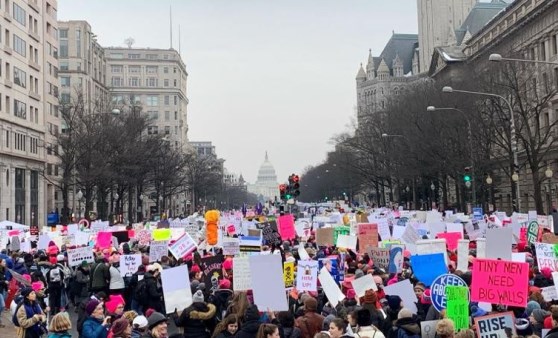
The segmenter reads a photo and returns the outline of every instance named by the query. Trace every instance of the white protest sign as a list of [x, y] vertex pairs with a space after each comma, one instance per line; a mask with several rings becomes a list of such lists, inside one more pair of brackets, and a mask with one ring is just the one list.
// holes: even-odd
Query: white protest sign
[[38, 244], [37, 246], [38, 250], [47, 250], [48, 248], [49, 243], [51, 240], [48, 234], [44, 233], [46, 234], [39, 234], [39, 239]]
[[512, 261], [517, 262], [522, 262], [522, 263], [526, 262], [526, 253], [524, 252], [520, 252], [522, 253], [512, 253]]
[[302, 260], [310, 260], [310, 257], [308, 253], [304, 247], [304, 243], [300, 243], [298, 249], [298, 253], [301, 261]]
[[233, 287], [234, 291], [243, 291], [252, 289], [251, 276], [249, 261], [249, 256], [244, 256], [240, 257], [233, 257], [233, 267], [234, 271], [233, 276]]
[[350, 249], [354, 251], [355, 250], [356, 250], [357, 241], [357, 237], [349, 235], [339, 234], [337, 238], [337, 247], [342, 248]]
[[150, 243], [149, 252], [149, 261], [151, 262], [155, 262], [160, 261], [160, 259], [164, 256], [168, 256], [168, 245], [169, 241], [167, 240], [163, 240], [165, 241], [153, 241]]
[[505, 228], [497, 228], [487, 229], [486, 234], [486, 242], [491, 244], [486, 247], [486, 258], [493, 259], [500, 259], [508, 261], [511, 261], [511, 250], [513, 242], [513, 230], [510, 226]]
[[436, 326], [439, 321], [440, 320], [432, 320], [430, 321], [421, 321], [421, 338], [435, 338], [437, 337], [436, 332]]
[[541, 293], [543, 297], [546, 302], [550, 302], [554, 300], [558, 300], [558, 291], [556, 287], [554, 286], [548, 286], [550, 287], [545, 287], [541, 288]]
[[188, 233], [184, 233], [181, 237], [177, 239], [175, 243], [172, 244], [169, 248], [170, 251], [177, 260], [188, 254], [196, 250], [197, 246], [193, 239]]
[[429, 227], [429, 237], [431, 238], [435, 238], [439, 233], [443, 233], [446, 232], [446, 224], [440, 220], [438, 221], [427, 222], [427, 226]]
[[397, 240], [401, 239], [405, 232], [408, 227], [409, 229], [409, 226], [401, 226], [395, 225], [394, 224], [393, 229], [392, 239], [396, 239]]
[[463, 272], [467, 272], [469, 263], [468, 261], [469, 251], [469, 240], [465, 240], [461, 239], [458, 242], [457, 255], [458, 253], [457, 264], [457, 270], [459, 270]]
[[370, 223], [377, 223], [378, 225], [378, 233], [381, 238], [382, 241], [388, 240], [391, 238], [391, 234], [387, 220], [388, 219], [379, 219], [372, 222]]
[[233, 255], [231, 256], [238, 255], [240, 252], [240, 240], [237, 238], [224, 238], [222, 244], [223, 255]]
[[318, 269], [318, 261], [298, 261], [297, 270], [297, 275], [296, 288], [298, 292], [305, 291], [310, 291], [314, 292], [317, 291]]
[[463, 236], [464, 228], [462, 223], [446, 223], [446, 231], [449, 232], [459, 232], [462, 234], [462, 238]]
[[386, 286], [384, 288], [386, 295], [398, 295], [402, 299], [404, 307], [408, 308], [413, 314], [417, 314], [417, 309], [416, 304], [417, 300], [416, 296], [414, 292], [413, 286], [408, 279], [403, 280], [403, 281]]
[[359, 298], [364, 296], [366, 291], [369, 290], [378, 291], [377, 286], [371, 274], [367, 274], [363, 276], [352, 281], [352, 285], [357, 297], [359, 297]]
[[338, 303], [344, 300], [345, 298], [344, 294], [341, 291], [339, 287], [325, 266], [323, 266], [319, 273], [319, 277], [318, 278], [325, 293], [329, 301], [333, 307], [336, 307]]
[[188, 265], [183, 265], [168, 269], [164, 269], [161, 273], [162, 286], [163, 290], [163, 294], [165, 301], [165, 310], [167, 314], [172, 313], [176, 310], [181, 311], [188, 307], [192, 304], [192, 296], [189, 278]]
[[419, 240], [421, 239], [418, 233], [414, 227], [409, 224], [408, 223], [401, 237], [401, 238], [405, 243], [410, 244], [414, 244]]
[[477, 238], [476, 243], [477, 241], [477, 249], [476, 254], [477, 252], [476, 258], [486, 258], [486, 239], [484, 238]]
[[77, 233], [79, 230], [79, 225], [77, 224], [68, 224], [67, 229], [68, 235], [71, 235]]
[[185, 225], [184, 229], [186, 233], [188, 233], [193, 239], [197, 241], [199, 238], [199, 228], [197, 224], [195, 223], [193, 224], [189, 224]]
[[121, 276], [125, 277], [129, 277], [133, 275], [137, 271], [139, 267], [142, 263], [141, 254], [133, 254], [131, 255], [121, 255], [120, 258], [120, 268], [119, 266]]
[[82, 231], [78, 231], [74, 234], [75, 238], [75, 245], [79, 246], [84, 245], [88, 245], [90, 236], [89, 233], [87, 233]]
[[22, 241], [20, 244], [20, 251], [29, 253], [31, 250], [31, 242], [27, 240], [28, 241]]
[[283, 279], [283, 265], [280, 255], [255, 255], [249, 257], [250, 270], [252, 271], [251, 278], [254, 301], [258, 308], [276, 311], [288, 311], [288, 305], [285, 290], [285, 285]]
[[537, 261], [539, 269], [548, 268], [552, 271], [558, 271], [558, 260], [555, 253], [554, 248], [554, 244], [551, 244], [535, 242], [534, 244], [535, 246]]
[[94, 255], [92, 247], [80, 247], [82, 248], [70, 249], [67, 250], [68, 260], [68, 265], [71, 267], [79, 266], [84, 260], [88, 263], [94, 263]]
[[437, 253], [443, 253], [445, 259], [446, 265], [449, 263], [447, 255], [446, 244], [446, 239], [430, 239], [428, 240], [419, 240], [415, 243], [416, 245], [416, 253], [419, 255], [423, 255]]

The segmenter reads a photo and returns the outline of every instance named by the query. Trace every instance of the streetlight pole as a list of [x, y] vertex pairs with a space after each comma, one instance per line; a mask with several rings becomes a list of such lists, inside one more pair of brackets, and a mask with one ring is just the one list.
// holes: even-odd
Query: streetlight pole
[[473, 154], [472, 131], [470, 120], [467, 118], [467, 114], [461, 109], [448, 107], [449, 108], [440, 108], [433, 106], [427, 106], [427, 112], [444, 111], [455, 111], [460, 113], [463, 117], [467, 123], [468, 129], [468, 136], [470, 156], [470, 162], [472, 178], [472, 187], [471, 185], [472, 193], [472, 202], [474, 206], [476, 202], [475, 176], [475, 166]]
[[547, 199], [548, 215], [550, 215], [552, 211], [552, 191], [551, 186], [553, 174], [553, 172], [549, 165], [545, 171], [545, 176], [548, 180], [548, 192]]
[[558, 65], [558, 63], [556, 62], [547, 61], [539, 60], [532, 60], [524, 59], [508, 58], [504, 57], [503, 58], [501, 54], [491, 54], [489, 57], [489, 61], [496, 62], [506, 61], [519, 62], [528, 63], [543, 64], [554, 65]]
[[79, 207], [78, 216], [79, 221], [81, 218], [81, 201], [83, 197], [83, 194], [81, 190], [79, 190], [76, 195], [76, 197], [78, 200], [78, 209]]
[[[484, 96], [499, 98], [507, 104], [510, 114], [511, 143], [512, 147], [513, 159], [513, 164], [515, 173], [512, 176], [512, 181], [515, 181], [516, 188], [515, 205], [514, 211], [518, 211], [521, 210], [521, 203], [520, 188], [518, 172], [519, 172], [518, 152], [517, 145], [517, 138], [515, 126], [515, 119], [513, 109], [510, 102], [504, 96], [497, 94], [491, 93], [461, 90], [454, 89], [450, 86], [446, 86], [441, 90], [445, 93], [461, 93]], [[514, 180], [513, 178], [516, 173], [518, 179]]]

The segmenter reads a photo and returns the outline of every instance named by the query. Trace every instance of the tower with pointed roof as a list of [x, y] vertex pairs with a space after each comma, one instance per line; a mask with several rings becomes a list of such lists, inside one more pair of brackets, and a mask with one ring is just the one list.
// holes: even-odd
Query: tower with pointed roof
[[248, 185], [248, 191], [255, 194], [259, 197], [261, 201], [272, 200], [277, 196], [279, 196], [279, 193], [277, 177], [274, 167], [270, 161], [266, 150], [264, 161], [260, 166], [255, 184]]

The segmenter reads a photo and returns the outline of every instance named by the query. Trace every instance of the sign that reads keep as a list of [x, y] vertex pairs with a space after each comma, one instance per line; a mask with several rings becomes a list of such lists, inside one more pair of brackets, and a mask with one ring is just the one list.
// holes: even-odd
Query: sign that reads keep
[[511, 306], [526, 307], [528, 296], [528, 283], [529, 263], [514, 262], [501, 260], [481, 259], [476, 259], [473, 264], [471, 300]]
[[68, 264], [70, 267], [79, 266], [84, 260], [88, 263], [93, 263], [94, 261], [94, 255], [93, 251], [91, 247], [82, 247], [80, 248], [73, 249], [69, 249], [67, 250], [68, 256]]

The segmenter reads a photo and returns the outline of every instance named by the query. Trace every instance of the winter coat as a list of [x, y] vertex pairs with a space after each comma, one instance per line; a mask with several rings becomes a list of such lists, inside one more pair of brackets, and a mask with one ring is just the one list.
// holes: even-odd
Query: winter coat
[[66, 332], [59, 333], [52, 332], [54, 333], [49, 333], [48, 338], [72, 338], [71, 334], [70, 333], [66, 331]]
[[295, 324], [301, 331], [301, 338], [313, 338], [316, 333], [321, 332], [323, 324], [324, 317], [314, 312], [308, 311], [303, 315], [295, 320]]
[[[19, 307], [16, 314], [17, 320], [20, 326], [16, 328], [16, 334], [18, 338], [34, 337], [34, 335], [30, 335], [26, 332], [29, 330], [33, 330], [33, 327], [39, 323], [39, 320], [33, 316], [28, 318], [26, 309], [26, 305], [29, 305], [25, 303]], [[35, 314], [42, 314], [42, 311], [36, 302], [34, 307], [38, 310], [33, 313]]]
[[150, 308], [159, 309], [161, 302], [162, 292], [158, 286], [156, 278], [150, 273], [146, 272], [144, 275], [144, 279], [146, 284], [147, 292], [147, 298], [143, 304], [145, 309]]
[[107, 338], [108, 332], [108, 328], [102, 325], [102, 323], [97, 319], [90, 316], [84, 321], [82, 329], [80, 336], [82, 338]]
[[215, 305], [217, 310], [216, 314], [216, 318], [219, 322], [225, 317], [227, 309], [231, 300], [233, 296], [232, 290], [226, 289], [221, 289], [219, 290], [215, 290], [209, 297], [208, 302]]
[[234, 338], [256, 338], [261, 322], [258, 320], [250, 320], [243, 323], [239, 331], [238, 330]]
[[98, 291], [103, 290], [108, 288], [110, 277], [109, 269], [107, 265], [103, 262], [95, 264], [91, 269], [90, 276], [90, 290], [94, 291]]
[[558, 338], [558, 327], [556, 327], [554, 328], [549, 331], [545, 337], [546, 338]]
[[285, 338], [301, 338], [302, 333], [301, 332], [299, 328], [295, 327], [283, 327], [284, 337]]
[[124, 280], [119, 271], [116, 267], [112, 266], [110, 266], [109, 270], [110, 278], [109, 289], [112, 290], [117, 290], [124, 289], [125, 285]]
[[74, 293], [77, 297], [82, 298], [87, 298], [89, 294], [90, 275], [90, 271], [86, 271], [79, 267], [76, 271], [75, 286], [76, 284]]
[[184, 327], [183, 335], [187, 338], [209, 338], [211, 335], [211, 328], [214, 327], [214, 319], [216, 312], [216, 308], [214, 304], [198, 303], [194, 303], [183, 311], [178, 319], [175, 319], [175, 323], [177, 327]]
[[231, 338], [236, 336], [234, 335], [233, 335], [229, 332], [226, 330], [225, 330], [221, 332], [214, 338]]
[[417, 321], [416, 317], [411, 318], [404, 318], [398, 319], [395, 323], [392, 333], [390, 334], [390, 338], [411, 337], [415, 335], [421, 336], [421, 330], [420, 326]]
[[28, 272], [27, 268], [24, 262], [18, 259], [15, 263], [13, 269], [16, 272], [22, 275], [27, 274]]
[[5, 268], [0, 266], [0, 293], [3, 293], [4, 291], [8, 291], [7, 276], [7, 272], [9, 271]]
[[359, 327], [357, 331], [354, 336], [357, 338], [385, 338], [384, 334], [377, 328], [373, 326], [362, 326], [364, 327]]

